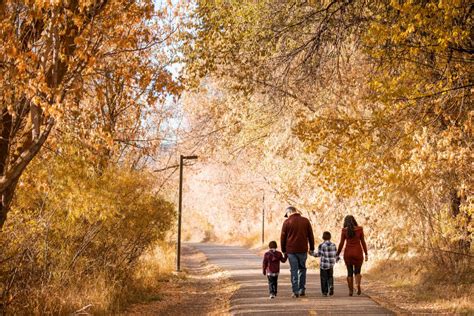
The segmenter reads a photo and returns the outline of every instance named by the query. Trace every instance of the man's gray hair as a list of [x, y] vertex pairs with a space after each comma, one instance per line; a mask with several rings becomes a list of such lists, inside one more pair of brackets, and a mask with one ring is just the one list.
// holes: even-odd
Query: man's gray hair
[[295, 207], [293, 206], [289, 206], [288, 208], [287, 206], [286, 212], [289, 213], [293, 213], [297, 211]]

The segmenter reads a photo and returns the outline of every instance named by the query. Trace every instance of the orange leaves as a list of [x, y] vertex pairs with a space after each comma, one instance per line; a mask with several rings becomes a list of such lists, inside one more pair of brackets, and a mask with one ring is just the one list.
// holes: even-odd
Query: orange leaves
[[[0, 164], [5, 167], [4, 174], [20, 175], [33, 156], [37, 154], [47, 137], [51, 127], [49, 118], [54, 118], [56, 128], [63, 133], [83, 140], [85, 146], [102, 158], [111, 160], [117, 147], [116, 139], [124, 140], [121, 149], [122, 158], [132, 152], [138, 156], [137, 152], [146, 147], [137, 145], [135, 141], [151, 136], [157, 140], [155, 133], [159, 133], [159, 127], [153, 130], [144, 127], [151, 116], [163, 115], [148, 110], [168, 95], [180, 92], [179, 84], [164, 70], [174, 59], [163, 40], [171, 37], [167, 21], [156, 21], [153, 1], [132, 1], [126, 6], [119, 1], [88, 0], [84, 1], [3, 1], [0, 13], [0, 89], [2, 111], [6, 108], [11, 115], [1, 116], [0, 126], [13, 126], [11, 131], [1, 130], [10, 139], [2, 139], [1, 147]], [[42, 143], [31, 142], [31, 126], [28, 122], [32, 107], [38, 109], [40, 126], [34, 131], [42, 133], [34, 137]], [[27, 154], [26, 164], [16, 165], [17, 155]], [[50, 140], [53, 148], [58, 137]], [[154, 142], [151, 148], [157, 148], [160, 142]], [[134, 145], [137, 151], [128, 148]]]
[[[171, 78], [161, 78], [159, 84], [149, 86], [155, 80], [153, 72], [165, 53], [161, 51], [162, 47], [150, 44], [161, 30], [149, 28], [154, 24], [149, 21], [153, 16], [153, 3], [149, 1], [133, 3], [126, 9], [120, 2], [112, 1], [105, 6], [100, 1], [81, 1], [76, 6], [58, 1], [34, 1], [13, 3], [8, 1], [3, 7], [13, 13], [16, 7], [25, 9], [20, 17], [25, 34], [14, 35], [15, 20], [2, 19], [1, 30], [4, 45], [1, 49], [16, 68], [10, 68], [9, 76], [2, 76], [9, 81], [2, 82], [1, 86], [6, 87], [9, 83], [16, 86], [16, 99], [23, 93], [36, 104], [41, 106], [47, 115], [65, 114], [72, 103], [78, 104], [78, 98], [83, 97], [89, 93], [90, 87], [101, 80], [101, 67], [115, 68], [117, 75], [125, 80], [127, 85], [137, 85], [138, 89], [144, 90], [156, 86], [161, 90], [157, 93], [163, 93], [163, 87], [170, 86], [167, 91], [173, 93], [178, 92]], [[79, 102], [84, 111], [95, 111], [94, 104], [89, 98], [86, 102]], [[99, 88], [97, 94], [98, 101], [103, 101], [106, 94]], [[12, 104], [7, 106], [14, 109], [16, 105]], [[67, 123], [59, 120], [58, 125]], [[6, 90], [2, 95], [9, 95]], [[33, 29], [36, 33], [32, 36]], [[9, 88], [13, 92], [13, 86]]]

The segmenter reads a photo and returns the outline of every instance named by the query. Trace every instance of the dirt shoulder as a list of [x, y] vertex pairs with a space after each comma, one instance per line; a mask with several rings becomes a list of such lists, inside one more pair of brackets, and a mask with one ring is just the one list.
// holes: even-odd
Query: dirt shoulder
[[397, 313], [397, 315], [409, 315], [415, 312], [405, 305], [404, 307], [402, 301], [399, 294], [398, 294], [388, 285], [382, 282], [373, 280], [369, 276], [369, 279], [366, 275], [362, 283], [365, 294], [382, 306], [391, 310]]
[[123, 315], [228, 315], [230, 298], [234, 292], [238, 287], [235, 283], [231, 281], [225, 272], [213, 265], [209, 264], [205, 255], [189, 245], [184, 245], [182, 249], [183, 256], [182, 261], [183, 271], [179, 275], [175, 276], [164, 282], [159, 291], [152, 301], [135, 304], [129, 308]]

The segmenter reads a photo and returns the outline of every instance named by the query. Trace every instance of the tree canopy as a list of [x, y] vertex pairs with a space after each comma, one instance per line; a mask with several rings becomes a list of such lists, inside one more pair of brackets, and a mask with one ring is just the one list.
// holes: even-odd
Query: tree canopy
[[[144, 125], [148, 117], [160, 111], [149, 112], [158, 99], [162, 101], [166, 95], [177, 93], [180, 88], [166, 68], [170, 63], [169, 49], [166, 45], [174, 31], [172, 24], [166, 23], [169, 13], [162, 9], [156, 9], [153, 1], [104, 1], [70, 1], [66, 2], [24, 1], [1, 1], [0, 6], [0, 54], [1, 137], [0, 142], [0, 191], [2, 198], [0, 213], [0, 228], [4, 224], [18, 180], [27, 166], [49, 139], [51, 148], [55, 149], [55, 141], [65, 133], [71, 133], [77, 137], [99, 157], [111, 150], [124, 152], [124, 147], [151, 147], [150, 143], [145, 140], [144, 131], [152, 131]], [[160, 115], [154, 115], [158, 126]]]
[[[223, 129], [228, 141], [218, 143], [232, 147], [259, 141], [263, 155], [271, 156], [270, 165], [291, 168], [297, 167], [292, 163], [302, 158], [306, 164], [303, 173], [312, 179], [314, 190], [320, 188], [340, 199], [356, 199], [374, 207], [374, 216], [382, 215], [381, 208], [396, 209], [395, 214], [383, 215], [387, 219], [405, 221], [407, 229], [421, 217], [428, 224], [420, 229], [426, 234], [433, 229], [449, 244], [453, 239], [466, 252], [472, 240], [472, 154], [473, 138], [472, 75], [473, 71], [472, 4], [467, 1], [256, 1], [218, 1], [214, 3], [198, 1], [194, 17], [196, 30], [187, 35], [189, 43], [186, 49], [188, 78], [195, 91], [209, 100], [204, 106], [195, 105], [203, 118], [205, 112], [215, 128]], [[220, 93], [209, 93], [209, 82], [217, 82]], [[307, 188], [297, 187], [292, 196], [305, 192]], [[310, 210], [317, 206], [304, 204]]]

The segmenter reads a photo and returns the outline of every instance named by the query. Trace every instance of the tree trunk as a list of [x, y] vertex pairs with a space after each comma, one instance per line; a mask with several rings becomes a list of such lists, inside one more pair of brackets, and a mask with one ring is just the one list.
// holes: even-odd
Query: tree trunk
[[[9, 154], [10, 142], [10, 136], [12, 128], [12, 116], [5, 107], [2, 111], [0, 120], [1, 124], [0, 126], [1, 130], [0, 147], [0, 176], [4, 175], [7, 168]], [[7, 214], [11, 200], [10, 194], [12, 190], [6, 190], [0, 194], [0, 232], [6, 219]]]
[[456, 217], [460, 214], [461, 199], [458, 195], [458, 191], [455, 189], [451, 189], [450, 194], [450, 205], [451, 215], [452, 217]]
[[462, 234], [462, 238], [456, 243], [460, 251], [464, 253], [469, 253], [471, 245], [471, 234], [468, 228], [469, 224], [471, 221], [471, 217], [465, 213], [461, 213], [461, 208], [462, 198], [458, 195], [458, 191], [455, 189], [450, 190], [450, 206], [451, 216], [454, 218], [461, 216], [467, 217], [467, 224], [465, 225], [456, 224], [456, 229]]
[[[45, 129], [37, 141], [32, 143], [20, 156], [15, 163], [11, 164], [7, 169], [4, 165], [0, 178], [0, 194], [1, 198], [0, 205], [0, 232], [4, 224], [13, 196], [18, 181], [21, 175], [31, 161], [38, 153], [47, 139], [55, 123], [54, 119], [50, 117]], [[0, 156], [0, 158], [4, 158], [6, 163], [8, 158], [8, 150], [5, 158]]]
[[11, 202], [12, 202], [15, 190], [16, 187], [18, 182], [18, 178], [17, 177], [5, 191], [1, 193], [0, 198], [1, 196], [0, 205], [0, 233], [2, 229], [5, 222], [7, 218], [7, 214], [10, 209]]
[[4, 175], [5, 171], [6, 171], [8, 162], [11, 132], [13, 123], [12, 116], [5, 107], [2, 111], [0, 121], [1, 125], [0, 126], [1, 131], [0, 136], [1, 134], [0, 143], [0, 175]]

